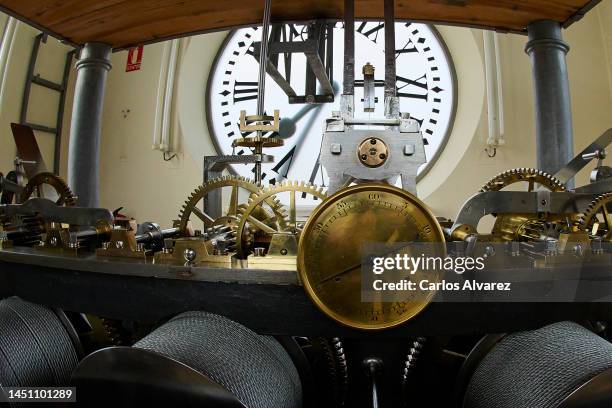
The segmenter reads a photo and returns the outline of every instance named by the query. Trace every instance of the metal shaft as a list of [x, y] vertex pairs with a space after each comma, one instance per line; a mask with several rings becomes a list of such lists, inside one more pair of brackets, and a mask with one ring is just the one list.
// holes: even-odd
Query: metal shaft
[[[262, 36], [260, 52], [260, 60], [258, 86], [257, 107], [257, 115], [261, 117], [264, 113], [266, 71], [268, 59], [268, 52], [269, 36], [271, 12], [271, 0], [264, 0], [264, 9], [262, 29]], [[255, 164], [254, 173], [255, 183], [259, 185], [261, 184], [262, 176], [262, 167], [261, 160], [256, 160]], [[261, 156], [262, 152], [261, 144], [255, 148], [255, 154]], [[262, 137], [262, 131], [257, 131], [257, 136]]]
[[385, 50], [385, 86], [384, 91], [385, 99], [396, 96], [396, 70], [395, 47], [395, 19], [394, 0], [385, 0], [384, 3]]
[[535, 104], [536, 130], [537, 164], [539, 169], [554, 174], [573, 158], [573, 137], [570, 95], [566, 59], [566, 55], [569, 50], [568, 44], [563, 41], [560, 23], [553, 21], [545, 20], [532, 23], [528, 26], [529, 40], [526, 45], [525, 50], [531, 59]]
[[101, 128], [103, 106], [106, 81], [108, 72], [112, 67], [110, 60], [111, 46], [103, 43], [86, 43], [81, 52], [81, 56], [76, 65], [77, 75], [72, 116], [68, 160], [68, 182], [72, 190], [78, 198], [78, 204], [82, 207], [98, 207], [99, 199], [99, 163]]
[[268, 59], [268, 40], [270, 27], [271, 7], [271, 0], [264, 0], [264, 9], [262, 31], [262, 36], [260, 52], [260, 60], [258, 84], [257, 109], [257, 115], [263, 115], [264, 113], [266, 70]]
[[154, 240], [162, 240], [165, 238], [171, 237], [176, 235], [180, 232], [180, 228], [168, 228], [170, 229], [165, 229], [157, 231], [150, 231], [143, 234], [138, 235], [134, 236], [137, 243], [148, 243]]
[[354, 0], [344, 0], [344, 65], [343, 88], [343, 95], [354, 95], [355, 62], [355, 54], [354, 43], [355, 39], [354, 16]]

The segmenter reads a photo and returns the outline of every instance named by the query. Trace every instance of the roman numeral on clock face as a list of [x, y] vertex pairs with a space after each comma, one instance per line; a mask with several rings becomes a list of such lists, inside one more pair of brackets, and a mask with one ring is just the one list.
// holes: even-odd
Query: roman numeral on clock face
[[398, 93], [396, 94], [400, 97], [419, 99], [427, 100], [428, 92], [428, 86], [427, 79], [425, 74], [417, 78], [413, 79], [403, 77], [398, 75], [396, 76]]
[[357, 31], [375, 43], [377, 43], [378, 37], [379, 32], [384, 28], [384, 23], [377, 23], [379, 22], [373, 23], [363, 22], [358, 26]]
[[404, 54], [413, 53], [418, 53], [418, 50], [410, 38], [405, 44], [402, 48], [396, 50], [396, 60], [400, 55]]
[[258, 82], [247, 82], [235, 81], [234, 85], [233, 98], [234, 103], [239, 102], [250, 100], [256, 100], [258, 95]]

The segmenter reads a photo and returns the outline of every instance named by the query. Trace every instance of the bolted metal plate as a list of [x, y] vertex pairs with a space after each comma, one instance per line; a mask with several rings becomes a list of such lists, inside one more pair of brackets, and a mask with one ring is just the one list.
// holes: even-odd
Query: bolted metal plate
[[[353, 179], [364, 181], [380, 181], [393, 180], [401, 176], [403, 188], [416, 195], [416, 178], [418, 169], [426, 160], [423, 140], [420, 131], [405, 133], [393, 129], [379, 130], [358, 130], [346, 128], [344, 132], [330, 131], [326, 132], [323, 137], [320, 162], [326, 170], [330, 178], [329, 191], [333, 193], [342, 187], [348, 180]], [[373, 164], [368, 160], [363, 160], [359, 152], [364, 140], [369, 144], [372, 139], [378, 140], [376, 146], [380, 147], [385, 146], [387, 150], [381, 163]], [[381, 161], [380, 152], [376, 157]]]

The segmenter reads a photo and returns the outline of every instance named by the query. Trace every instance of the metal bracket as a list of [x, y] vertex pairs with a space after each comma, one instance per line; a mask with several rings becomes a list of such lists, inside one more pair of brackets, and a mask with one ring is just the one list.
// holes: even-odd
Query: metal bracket
[[[340, 130], [328, 131], [324, 134], [321, 147], [320, 162], [327, 172], [330, 178], [328, 190], [330, 194], [341, 188], [351, 179], [363, 181], [386, 181], [393, 183], [401, 175], [402, 187], [416, 196], [416, 177], [419, 166], [426, 162], [423, 139], [419, 131], [417, 121], [413, 132], [399, 132], [395, 129], [367, 130], [346, 129], [344, 132]], [[368, 167], [361, 162], [357, 153], [360, 145], [365, 141], [376, 138], [383, 142], [388, 147], [388, 153], [383, 165], [376, 167]], [[335, 125], [343, 128], [347, 121], [339, 119]], [[349, 120], [348, 123], [356, 123]]]
[[[279, 24], [273, 26], [268, 49], [269, 57], [265, 70], [286, 94], [290, 104], [317, 103], [326, 103], [334, 101], [333, 78], [333, 24], [323, 21], [309, 22], [308, 31], [308, 39], [301, 41], [292, 41], [291, 29], [295, 30], [292, 24]], [[291, 84], [291, 61], [293, 54], [303, 54], [306, 58], [306, 74], [305, 95], [299, 97]], [[253, 46], [253, 55], [261, 64], [260, 51], [262, 42], [255, 42]], [[284, 54], [285, 76], [278, 70], [278, 58], [280, 54]], [[317, 80], [320, 85], [321, 94], [317, 94]], [[289, 27], [289, 35], [285, 30]]]
[[[246, 110], [240, 110], [240, 119], [239, 128], [241, 132], [253, 132], [257, 131], [268, 132], [278, 132], [280, 124], [280, 117], [279, 110], [274, 110], [274, 116], [260, 115], [246, 115]], [[270, 124], [265, 124], [265, 122], [273, 122]]]
[[[393, 127], [397, 127], [400, 133], [415, 133], [420, 131], [420, 127], [417, 121], [413, 119], [411, 119], [409, 114], [403, 113], [400, 118], [371, 119], [349, 118], [342, 118], [339, 111], [332, 112], [332, 117], [326, 120], [326, 132], [343, 132], [355, 125], [378, 126]], [[424, 137], [424, 145], [428, 144]]]
[[571, 192], [561, 192], [539, 191], [534, 192], [514, 191], [489, 191], [476, 194], [466, 201], [462, 207], [450, 231], [452, 233], [462, 227], [469, 226], [475, 231], [481, 218], [489, 214], [522, 213], [531, 214], [546, 213], [569, 214], [582, 212], [594, 198], [594, 194], [579, 194]]

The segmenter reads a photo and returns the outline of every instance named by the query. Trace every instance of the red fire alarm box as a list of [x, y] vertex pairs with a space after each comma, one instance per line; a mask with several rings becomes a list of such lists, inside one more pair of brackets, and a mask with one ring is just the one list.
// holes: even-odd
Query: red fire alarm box
[[141, 46], [130, 48], [128, 52], [126, 67], [126, 72], [130, 72], [140, 70], [141, 68], [144, 47], [141, 44]]

